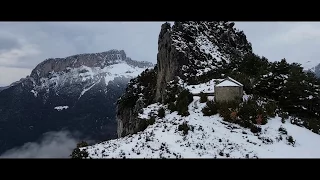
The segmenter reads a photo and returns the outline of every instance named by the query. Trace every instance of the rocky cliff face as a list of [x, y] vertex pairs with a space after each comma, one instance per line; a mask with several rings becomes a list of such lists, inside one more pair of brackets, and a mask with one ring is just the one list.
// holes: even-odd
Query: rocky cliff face
[[76, 55], [65, 58], [54, 58], [46, 60], [38, 65], [32, 72], [31, 75], [16, 82], [7, 87], [0, 92], [0, 153], [16, 146], [20, 146], [27, 142], [34, 141], [38, 139], [43, 133], [50, 131], [59, 131], [63, 129], [80, 132], [84, 137], [99, 141], [109, 139], [116, 138], [117, 123], [115, 119], [115, 104], [117, 100], [124, 91], [129, 80], [137, 76], [143, 71], [148, 68], [153, 67], [152, 63], [135, 61], [127, 57], [124, 51], [114, 50], [99, 53], [85, 54]]
[[[145, 107], [153, 102], [163, 102], [170, 98], [167, 96], [169, 89], [169, 85], [171, 81], [190, 84], [194, 82], [200, 83], [213, 76], [220, 79], [223, 74], [223, 69], [228, 69], [231, 61], [240, 61], [247, 54], [252, 52], [251, 44], [247, 40], [243, 32], [234, 28], [234, 23], [230, 22], [199, 22], [185, 21], [183, 22], [175, 22], [173, 26], [168, 23], [162, 25], [159, 36], [158, 44], [157, 67], [152, 71], [146, 72], [139, 77], [131, 81], [131, 86], [128, 86], [127, 91], [121, 98], [118, 104], [117, 118], [118, 124], [118, 135], [119, 137], [139, 131], [141, 122], [138, 113], [142, 107]], [[124, 106], [127, 101], [131, 105]], [[149, 84], [141, 85], [146, 82], [150, 82]], [[153, 77], [156, 83], [152, 83]]]
[[194, 22], [189, 21], [185, 22], [175, 22], [172, 28], [168, 23], [162, 25], [161, 31], [159, 36], [158, 45], [159, 50], [157, 58], [158, 72], [156, 96], [156, 100], [164, 101], [166, 95], [164, 91], [168, 82], [172, 81], [177, 76], [179, 77], [187, 83], [198, 82], [209, 74], [224, 66], [226, 68], [230, 61], [237, 60], [239, 61], [245, 55], [252, 52], [251, 44], [246, 39], [246, 37], [243, 32], [234, 28], [234, 23], [230, 22]]
[[137, 116], [141, 109], [149, 104], [154, 101], [157, 73], [157, 66], [153, 69], [147, 69], [136, 78], [133, 79], [129, 82], [125, 92], [118, 101], [117, 106], [117, 125], [118, 123], [117, 131], [118, 137], [122, 137], [128, 134], [136, 133], [145, 126], [144, 121], [140, 121]]
[[182, 73], [182, 64], [184, 64], [188, 62], [188, 60], [186, 56], [181, 52], [176, 49], [173, 43], [172, 35], [173, 33], [171, 27], [169, 23], [166, 23], [162, 25], [161, 30], [159, 36], [158, 45], [157, 64], [158, 68], [157, 77], [157, 83], [156, 90], [155, 101], [162, 101], [163, 98], [164, 100], [165, 94], [165, 90], [167, 83], [168, 82], [174, 79], [174, 78]]

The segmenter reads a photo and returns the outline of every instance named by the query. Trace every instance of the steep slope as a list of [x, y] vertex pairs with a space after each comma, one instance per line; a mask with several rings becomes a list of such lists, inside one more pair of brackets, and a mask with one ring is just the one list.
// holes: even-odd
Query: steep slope
[[[86, 147], [80, 146], [73, 152], [72, 157], [88, 158], [141, 157], [233, 157], [237, 158], [258, 157], [319, 157], [320, 153], [312, 150], [314, 146], [317, 148], [320, 130], [320, 81], [316, 79], [312, 73], [306, 73], [300, 65], [295, 63], [290, 64], [284, 59], [278, 62], [269, 62], [266, 58], [258, 56], [252, 52], [251, 44], [247, 41], [244, 33], [233, 28], [234, 23], [228, 22], [191, 22], [175, 22], [172, 28], [168, 22], [162, 25], [158, 42], [157, 64], [153, 69], [145, 71], [140, 75], [130, 81], [125, 93], [121, 96], [117, 104], [118, 139]], [[213, 85], [229, 75], [244, 85], [245, 96], [242, 102], [215, 102], [211, 96], [208, 100], [202, 94], [200, 100], [192, 94], [202, 91], [213, 93]], [[309, 144], [305, 139], [312, 139]]]
[[[140, 130], [139, 125], [139, 121], [137, 121], [137, 114], [140, 109], [148, 105], [152, 102], [161, 102], [166, 103], [174, 99], [170, 96], [172, 89], [177, 91], [174, 93], [179, 93], [177, 88], [170, 89], [170, 83], [174, 84], [180, 80], [187, 83], [192, 84], [204, 82], [208, 81], [213, 78], [223, 78], [225, 74], [230, 68], [230, 62], [239, 62], [247, 54], [252, 52], [251, 44], [247, 40], [243, 32], [234, 28], [234, 23], [230, 22], [198, 22], [187, 21], [183, 22], [177, 22], [171, 27], [169, 23], [163, 24], [159, 35], [158, 45], [157, 64], [155, 68], [145, 73], [139, 78], [132, 80], [126, 90], [127, 93], [123, 95], [118, 103], [117, 113], [118, 125], [118, 138]], [[133, 104], [131, 107], [125, 104]]]
[[234, 23], [230, 22], [199, 22], [185, 21], [183, 22], [175, 22], [172, 28], [171, 28], [169, 23], [163, 24], [160, 33], [158, 43], [158, 51], [157, 60], [158, 72], [156, 92], [156, 100], [164, 100], [166, 84], [178, 76], [183, 80], [189, 83], [202, 82], [207, 81], [208, 76], [213, 73], [217, 76], [222, 76], [224, 69], [228, 69], [228, 64], [232, 61], [239, 61], [247, 54], [252, 52], [251, 44], [247, 41], [243, 31], [239, 31], [234, 28]]
[[127, 57], [124, 51], [111, 50], [102, 53], [84, 54], [76, 55], [64, 58], [47, 59], [41, 63], [32, 71], [31, 75], [16, 82], [0, 92], [0, 153], [16, 146], [20, 146], [27, 142], [35, 141], [44, 133], [50, 131], [59, 131], [63, 129], [80, 132], [84, 138], [88, 138], [98, 141], [115, 138], [116, 136], [115, 103], [118, 98], [124, 91], [126, 86], [130, 79], [136, 76], [146, 69], [153, 66], [152, 63], [135, 61]]
[[[223, 119], [217, 115], [211, 116], [203, 116], [202, 110], [206, 103], [199, 103], [199, 97], [194, 97], [193, 102], [188, 106], [190, 115], [186, 117], [182, 117], [175, 112], [171, 113], [167, 110], [164, 118], [157, 118], [154, 124], [148, 126], [144, 131], [118, 139], [104, 142], [91, 146], [79, 149], [88, 151], [88, 158], [320, 158], [320, 152], [317, 147], [320, 147], [320, 136], [302, 127], [299, 127], [290, 123], [289, 119], [282, 123], [281, 118], [277, 117], [269, 120], [268, 124], [261, 126], [261, 133], [253, 133], [247, 129], [235, 124], [223, 121]], [[138, 115], [144, 118], [150, 118], [150, 112], [157, 114], [157, 110], [164, 105], [157, 104], [152, 104], [145, 108], [143, 113]], [[293, 137], [293, 143], [289, 140], [289, 136]]]

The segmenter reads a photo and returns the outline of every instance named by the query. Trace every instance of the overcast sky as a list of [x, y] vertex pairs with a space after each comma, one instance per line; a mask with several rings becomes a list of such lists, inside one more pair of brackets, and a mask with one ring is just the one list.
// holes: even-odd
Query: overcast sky
[[[8, 85], [13, 82], [30, 74], [31, 70], [39, 63], [44, 60], [51, 57], [64, 57], [81, 53], [92, 53], [106, 51], [112, 49], [122, 49], [126, 51], [127, 55], [133, 59], [156, 62], [157, 46], [158, 36], [162, 22], [0, 22], [0, 86]], [[298, 62], [306, 66], [311, 67], [319, 63], [320, 53], [318, 49], [320, 42], [320, 23], [316, 22], [236, 22], [236, 27], [244, 31], [247, 36], [248, 40], [252, 43], [254, 52], [267, 58], [272, 61], [278, 60], [285, 58], [290, 62]]]

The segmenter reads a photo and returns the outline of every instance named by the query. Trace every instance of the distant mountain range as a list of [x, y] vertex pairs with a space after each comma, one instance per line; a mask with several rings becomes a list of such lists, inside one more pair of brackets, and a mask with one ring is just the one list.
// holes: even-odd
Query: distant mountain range
[[25, 143], [38, 140], [42, 134], [51, 131], [57, 131], [66, 129], [72, 131], [80, 132], [83, 137], [98, 141], [116, 138], [115, 104], [120, 95], [123, 93], [130, 79], [138, 75], [147, 68], [153, 67], [152, 63], [133, 60], [127, 56], [123, 50], [111, 50], [106, 52], [87, 54], [80, 54], [64, 58], [51, 58], [44, 61], [39, 64], [32, 70], [31, 75], [16, 82], [6, 87], [0, 88], [0, 154], [7, 150]]

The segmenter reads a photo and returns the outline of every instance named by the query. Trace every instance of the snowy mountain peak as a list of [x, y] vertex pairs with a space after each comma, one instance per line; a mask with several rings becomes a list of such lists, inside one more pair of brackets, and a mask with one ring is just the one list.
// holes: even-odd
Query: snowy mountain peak
[[37, 81], [41, 78], [45, 78], [52, 73], [58, 73], [67, 71], [71, 68], [79, 68], [83, 66], [91, 68], [96, 67], [103, 68], [115, 64], [119, 63], [124, 62], [132, 66], [137, 66], [143, 68], [151, 67], [153, 63], [147, 62], [142, 62], [131, 60], [131, 58], [127, 57], [124, 50], [116, 50], [111, 50], [99, 53], [94, 53], [80, 54], [71, 56], [64, 58], [50, 58], [44, 61], [37, 65], [35, 69], [32, 71], [31, 76], [33, 78]]
[[64, 58], [60, 58], [48, 59], [41, 63], [33, 70], [29, 79], [32, 82], [34, 87], [31, 92], [36, 96], [39, 92], [44, 91], [44, 94], [48, 94], [50, 89], [55, 91], [56, 94], [67, 86], [80, 84], [84, 87], [78, 98], [82, 98], [83, 94], [99, 83], [103, 81], [106, 86], [108, 85], [110, 81], [121, 78], [130, 79], [137, 76], [146, 69], [153, 67], [153, 64], [149, 62], [137, 61], [133, 60], [127, 56], [123, 50], [110, 50], [102, 53], [82, 54], [75, 55]]

